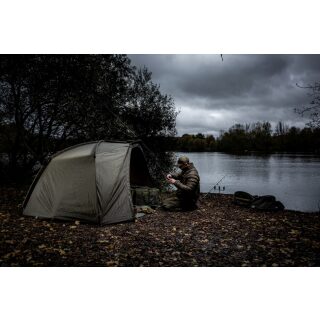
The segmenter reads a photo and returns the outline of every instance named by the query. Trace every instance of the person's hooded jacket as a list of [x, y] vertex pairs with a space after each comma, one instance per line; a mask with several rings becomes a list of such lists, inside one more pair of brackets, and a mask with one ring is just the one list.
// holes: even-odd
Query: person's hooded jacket
[[200, 192], [200, 178], [197, 170], [194, 166], [193, 163], [189, 163], [189, 167], [185, 169], [179, 174], [172, 174], [172, 177], [177, 180], [174, 184], [178, 189], [176, 193], [178, 198], [184, 201], [182, 202], [195, 204], [199, 198]]

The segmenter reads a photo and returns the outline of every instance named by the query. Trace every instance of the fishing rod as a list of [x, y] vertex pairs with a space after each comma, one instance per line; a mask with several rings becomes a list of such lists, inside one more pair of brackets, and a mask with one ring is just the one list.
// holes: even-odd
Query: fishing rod
[[227, 176], [227, 174], [225, 175], [214, 185], [202, 199], [203, 201], [211, 191]]

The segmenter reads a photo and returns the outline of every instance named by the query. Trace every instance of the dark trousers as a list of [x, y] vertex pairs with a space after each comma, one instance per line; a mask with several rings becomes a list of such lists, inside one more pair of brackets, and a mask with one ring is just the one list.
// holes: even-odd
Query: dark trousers
[[184, 201], [175, 194], [163, 200], [162, 204], [162, 208], [169, 211], [185, 211], [197, 209], [198, 206], [195, 203], [191, 202]]

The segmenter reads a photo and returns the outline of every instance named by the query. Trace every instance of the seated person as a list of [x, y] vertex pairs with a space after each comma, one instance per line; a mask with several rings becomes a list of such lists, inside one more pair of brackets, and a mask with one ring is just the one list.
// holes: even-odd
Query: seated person
[[178, 159], [177, 166], [181, 169], [181, 173], [177, 175], [173, 174], [168, 174], [166, 179], [169, 184], [173, 184], [177, 189], [174, 195], [164, 200], [162, 206], [163, 209], [168, 210], [178, 211], [185, 210], [193, 210], [197, 208], [197, 201], [199, 197], [200, 193], [200, 178], [197, 170], [191, 162], [190, 164], [188, 157], [183, 156]]

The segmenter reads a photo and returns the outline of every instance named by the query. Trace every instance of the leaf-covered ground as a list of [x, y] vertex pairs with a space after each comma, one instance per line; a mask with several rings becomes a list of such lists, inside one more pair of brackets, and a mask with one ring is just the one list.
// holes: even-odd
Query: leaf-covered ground
[[0, 188], [0, 266], [7, 266], [320, 266], [320, 214], [288, 211], [274, 213], [270, 212], [261, 212], [236, 206], [232, 202], [232, 195], [214, 195], [202, 202], [200, 209], [190, 212], [166, 212], [159, 210], [152, 214], [148, 214], [134, 222], [103, 226], [82, 223], [78, 221], [68, 222], [36, 219], [32, 217], [22, 216], [18, 209], [26, 193], [26, 189], [12, 188]]

